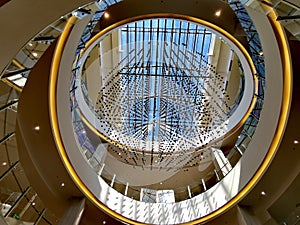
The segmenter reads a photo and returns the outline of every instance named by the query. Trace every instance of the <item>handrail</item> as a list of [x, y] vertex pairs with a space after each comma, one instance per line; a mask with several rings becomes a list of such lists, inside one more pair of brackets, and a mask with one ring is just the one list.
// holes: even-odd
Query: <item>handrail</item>
[[[229, 1], [229, 3], [239, 18], [241, 23], [245, 30], [250, 47], [250, 54], [255, 65], [258, 74], [256, 75], [259, 84], [258, 95], [259, 97], [251, 114], [244, 125], [240, 135], [236, 143], [237, 148], [242, 148], [243, 152], [239, 152], [233, 147], [229, 154], [233, 158], [240, 158], [250, 142], [259, 121], [259, 116], [262, 109], [263, 100], [265, 84], [265, 80], [264, 59], [261, 53], [262, 49], [259, 40], [258, 34], [249, 16], [245, 19], [245, 9], [238, 1]], [[82, 146], [83, 153], [87, 154], [87, 160], [93, 160], [99, 164], [94, 168], [95, 172], [99, 172], [99, 168], [103, 165], [98, 159], [94, 157], [95, 149], [84, 146], [84, 144], [89, 142], [89, 137], [84, 135], [88, 132], [83, 132], [85, 128], [82, 123], [82, 129], [79, 135], [85, 137], [85, 141]], [[75, 83], [77, 72], [81, 62], [79, 55], [82, 45], [78, 47], [76, 59], [73, 72], [73, 82]], [[216, 179], [215, 184], [219, 182], [224, 176], [221, 171], [228, 164], [224, 164], [223, 167], [216, 170], [216, 174], [212, 174], [204, 179], [211, 179], [215, 176]], [[72, 111], [73, 115], [78, 110], [76, 101], [76, 97], [73, 91], [71, 92], [72, 106]], [[95, 110], [91, 101], [88, 97], [87, 93], [83, 94], [83, 95], [87, 104], [93, 112]], [[128, 193], [132, 192], [132, 196], [129, 197], [139, 196], [139, 190], [129, 186], [129, 190]], [[187, 194], [187, 190], [186, 187], [182, 187], [175, 190], [175, 193], [183, 193]], [[200, 180], [189, 185], [193, 187], [200, 187], [203, 185]], [[106, 170], [108, 177], [102, 177], [109, 182], [108, 183], [112, 181], [108, 178], [114, 176], [114, 174], [110, 174]], [[121, 185], [120, 192], [126, 186], [126, 182], [117, 184]], [[82, 90], [84, 91], [85, 84], [82, 82]], [[79, 120], [76, 120], [77, 124], [83, 122]], [[91, 37], [92, 33], [88, 33], [87, 36]], [[92, 20], [91, 24], [95, 24], [95, 20]], [[234, 159], [235, 163], [237, 163], [238, 159]], [[218, 177], [215, 175], [218, 174]], [[103, 174], [99, 175], [103, 176]]]

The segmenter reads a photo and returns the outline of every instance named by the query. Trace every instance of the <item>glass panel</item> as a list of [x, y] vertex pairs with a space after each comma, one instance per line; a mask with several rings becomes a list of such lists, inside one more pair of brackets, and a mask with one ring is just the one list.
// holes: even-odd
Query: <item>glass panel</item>
[[[175, 132], [185, 137], [193, 136], [191, 131], [185, 127], [185, 122], [174, 113], [168, 124], [172, 127], [166, 131], [161, 131], [162, 123], [167, 123], [167, 116], [157, 116], [162, 108], [170, 109], [174, 112], [180, 111], [180, 107], [172, 107], [173, 102], [164, 102], [161, 96], [157, 94], [165, 81], [170, 79], [166, 89], [170, 90], [170, 96], [174, 98], [184, 95], [185, 99], [192, 102], [200, 101], [198, 97], [200, 90], [207, 92], [208, 88], [216, 88], [213, 83], [206, 84], [204, 79], [198, 79], [193, 76], [186, 80], [187, 74], [195, 75], [193, 71], [209, 69], [209, 52], [214, 43], [212, 39], [212, 32], [196, 24], [192, 24], [185, 21], [169, 19], [154, 19], [132, 23], [122, 27], [119, 36], [123, 45], [121, 56], [122, 60], [111, 70], [112, 74], [117, 71], [121, 78], [112, 77], [104, 87], [114, 86], [113, 92], [102, 96], [109, 96], [106, 102], [115, 102], [121, 89], [127, 86], [126, 94], [127, 98], [122, 99], [121, 104], [129, 98], [134, 97], [129, 101], [135, 101], [133, 105], [121, 107], [132, 109], [127, 113], [123, 113], [119, 117], [114, 114], [110, 115], [117, 125], [109, 130], [109, 132], [116, 130], [116, 127], [123, 127], [126, 134], [132, 134], [141, 139], [150, 139], [162, 144], [160, 134], [173, 138]], [[248, 15], [241, 5], [235, 1], [232, 5], [246, 31], [250, 46], [252, 57], [257, 67], [259, 79], [259, 99], [251, 116], [246, 122], [236, 144], [244, 152], [256, 128], [262, 107], [264, 90], [264, 60], [258, 36]], [[112, 155], [117, 156], [118, 160], [143, 169], [161, 168], [166, 169], [160, 163], [166, 160], [163, 155], [153, 155], [147, 158], [145, 152], [130, 152], [112, 145], [107, 144], [103, 152], [109, 151]], [[95, 150], [98, 144], [93, 144], [89, 135], [89, 130], [82, 124], [79, 114], [75, 106], [77, 106], [75, 97], [72, 93], [71, 105], [73, 110], [74, 128], [83, 152], [93, 168], [98, 172], [101, 168], [101, 159], [95, 157]], [[214, 165], [210, 165], [212, 170], [204, 178], [207, 189], [211, 187], [226, 175], [220, 170], [212, 173]], [[225, 153], [233, 166], [239, 159], [241, 155], [235, 148]], [[190, 186], [192, 195], [203, 192], [205, 188], [201, 182], [195, 182]], [[103, 119], [105, 113], [110, 110], [116, 112], [118, 108], [110, 109], [107, 104], [97, 108], [98, 117]], [[196, 154], [189, 159], [185, 156], [181, 159], [187, 159], [186, 167], [195, 167], [199, 164], [196, 159], [201, 156]], [[176, 201], [189, 198], [186, 186], [176, 192]], [[147, 101], [136, 101], [136, 91], [147, 92], [150, 97]], [[114, 176], [105, 166], [102, 176], [109, 185]], [[140, 190], [129, 187], [128, 195], [138, 199]], [[115, 182], [115, 189], [124, 192], [124, 184], [118, 182], [118, 175]], [[95, 110], [88, 97], [88, 90], [84, 87], [84, 97], [91, 109]], [[180, 167], [176, 159], [172, 159], [168, 169]], [[140, 111], [145, 105], [153, 107], [151, 112]], [[180, 91], [173, 90], [175, 85], [180, 84]], [[239, 94], [235, 102], [237, 105], [243, 94]], [[141, 133], [135, 132], [139, 127], [144, 127]], [[151, 146], [153, 151], [157, 147], [154, 142]], [[159, 127], [155, 125], [155, 121], [160, 119]], [[235, 109], [234, 105], [228, 114], [232, 113]], [[110, 3], [103, 1], [103, 7]], [[239, 82], [242, 90], [244, 82]], [[178, 76], [169, 78], [172, 73]], [[172, 47], [172, 51], [163, 51]], [[199, 64], [199, 68], [193, 67], [195, 64]], [[85, 84], [87, 84], [87, 77], [85, 73]], [[162, 59], [161, 66], [157, 59]], [[149, 119], [150, 123], [145, 122], [145, 118]], [[108, 125], [103, 123], [101, 127], [105, 127]], [[112, 137], [119, 136], [115, 132]], [[157, 44], [157, 40], [164, 42]], [[185, 66], [191, 70], [184, 70]], [[140, 78], [142, 85], [138, 84]], [[117, 78], [117, 83], [112, 79]], [[148, 149], [146, 145], [141, 147]], [[168, 149], [167, 145], [162, 149]], [[118, 67], [123, 64], [127, 66]], [[75, 76], [78, 71], [74, 71]], [[198, 92], [197, 87], [201, 87]]]

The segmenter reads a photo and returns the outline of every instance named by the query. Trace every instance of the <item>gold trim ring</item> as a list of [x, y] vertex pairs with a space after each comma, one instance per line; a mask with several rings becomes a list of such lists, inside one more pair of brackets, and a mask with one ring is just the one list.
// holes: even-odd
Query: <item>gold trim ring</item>
[[[242, 118], [227, 132], [223, 135], [212, 141], [202, 146], [194, 148], [190, 150], [186, 151], [178, 151], [175, 153], [163, 153], [166, 155], [170, 154], [174, 154], [191, 153], [212, 146], [229, 137], [234, 133], [242, 126], [243, 126], [253, 109], [255, 105], [257, 97], [256, 97], [258, 90], [258, 81], [256, 77], [256, 70], [250, 55], [241, 43], [233, 36], [223, 29], [209, 22], [193, 17], [184, 15], [176, 14], [154, 13], [152, 14], [148, 14], [141, 16], [132, 17], [129, 19], [125, 19], [111, 25], [101, 31], [94, 36], [86, 43], [84, 48], [80, 52], [79, 57], [75, 60], [79, 60], [88, 49], [105, 35], [111, 31], [125, 24], [141, 20], [157, 18], [167, 18], [178, 19], [196, 23], [204, 26], [219, 34], [220, 34], [224, 37], [228, 38], [229, 41], [236, 46], [245, 58], [250, 68], [252, 76], [253, 82], [253, 94], [252, 99], [249, 105], [247, 110]], [[102, 139], [120, 148], [130, 151], [142, 153], [146, 153], [150, 154], [150, 151], [142, 151], [138, 149], [134, 149], [117, 141], [111, 139], [94, 127], [84, 115], [80, 114], [82, 121], [98, 136]]]
[[[268, 167], [272, 159], [273, 158], [280, 143], [281, 138], [284, 132], [286, 122], [288, 115], [291, 97], [291, 62], [287, 40], [283, 29], [279, 23], [270, 17], [270, 22], [271, 22], [279, 44], [279, 48], [281, 55], [282, 64], [284, 65], [283, 72], [283, 93], [281, 111], [275, 134], [267, 154], [259, 168], [247, 184], [240, 190], [238, 194], [225, 204], [216, 210], [209, 214], [193, 221], [185, 223], [183, 224], [197, 224], [209, 221], [238, 203], [240, 199], [244, 197], [254, 186], [262, 176]], [[64, 30], [57, 44], [53, 59], [50, 77], [49, 95], [50, 121], [55, 141], [60, 155], [66, 168], [73, 180], [83, 193], [97, 206], [111, 216], [126, 223], [139, 225], [146, 224], [140, 222], [134, 221], [123, 216], [110, 209], [99, 200], [88, 188], [78, 175], [72, 165], [66, 152], [62, 139], [59, 127], [58, 120], [56, 100], [56, 97], [58, 74], [63, 51], [73, 27], [75, 20], [72, 16], [68, 21]], [[205, 21], [196, 18], [185, 16], [180, 17], [199, 23], [202, 23], [209, 27], [216, 28], [216, 26]], [[105, 33], [120, 25], [120, 22], [111, 26], [99, 33]], [[174, 17], [173, 13], [170, 17]], [[140, 17], [144, 19], [147, 17]]]

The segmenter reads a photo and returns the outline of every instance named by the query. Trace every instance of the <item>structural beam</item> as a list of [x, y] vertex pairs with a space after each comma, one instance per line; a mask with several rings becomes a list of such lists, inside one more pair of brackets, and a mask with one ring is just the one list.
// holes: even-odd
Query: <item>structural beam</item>
[[85, 206], [85, 198], [75, 198], [70, 201], [70, 203], [69, 208], [68, 208], [59, 222], [58, 225], [67, 225], [65, 224], [72, 225], [78, 225], [80, 222]]
[[23, 69], [22, 69], [6, 73], [3, 75], [2, 75], [1, 79], [10, 77], [16, 75], [29, 71], [31, 70], [29, 68], [25, 68]]
[[18, 102], [18, 100], [15, 100], [11, 101], [5, 105], [1, 106], [0, 108], [0, 112], [1, 112], [6, 109]]
[[219, 149], [215, 148], [211, 148], [211, 152], [214, 164], [216, 169], [221, 171], [222, 175], [224, 176], [229, 173], [232, 168], [232, 167], [229, 161], [225, 156], [223, 152]]
[[12, 165], [11, 165], [9, 169], [3, 173], [0, 177], [0, 181], [1, 181], [15, 168], [19, 163], [19, 161], [16, 162]]
[[11, 207], [6, 213], [4, 216], [4, 218], [7, 218], [12, 211], [16, 208], [23, 198], [28, 192], [30, 189], [30, 187], [27, 187], [25, 191], [22, 192], [22, 193], [14, 203]]
[[293, 20], [300, 19], [300, 15], [293, 15], [289, 16], [278, 16], [276, 20], [278, 21], [289, 20]]

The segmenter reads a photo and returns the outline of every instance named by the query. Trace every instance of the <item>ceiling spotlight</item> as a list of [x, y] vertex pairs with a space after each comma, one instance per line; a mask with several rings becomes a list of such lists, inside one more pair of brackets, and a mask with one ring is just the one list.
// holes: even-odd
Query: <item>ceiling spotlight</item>
[[221, 14], [221, 10], [217, 10], [215, 13], [215, 16], [219, 17]]
[[40, 126], [35, 126], [34, 129], [35, 131], [39, 131], [40, 130]]
[[65, 185], [65, 183], [61, 183], [61, 187], [64, 187]]
[[106, 221], [103, 221], [103, 224], [106, 224]]
[[299, 141], [298, 140], [294, 140], [294, 144], [299, 144]]
[[7, 162], [3, 162], [2, 165], [5, 166], [7, 165]]
[[106, 12], [103, 14], [104, 18], [108, 19], [110, 17], [109, 13]]
[[31, 43], [31, 42], [27, 44], [32, 47], [34, 45]]
[[162, 182], [159, 183], [162, 185]]
[[265, 196], [266, 194], [265, 190], [264, 192], [263, 190], [261, 193], [261, 196]]
[[32, 54], [35, 58], [36, 57], [39, 55], [35, 52], [32, 52]]
[[32, 202], [32, 206], [35, 206], [36, 203], [34, 202]]

